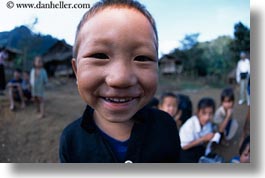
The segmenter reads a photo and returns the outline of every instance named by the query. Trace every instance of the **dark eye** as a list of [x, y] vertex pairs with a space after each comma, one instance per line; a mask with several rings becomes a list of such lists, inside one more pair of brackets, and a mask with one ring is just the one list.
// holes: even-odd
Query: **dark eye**
[[96, 53], [89, 56], [90, 57], [100, 59], [108, 59], [109, 58], [106, 54], [102, 53]]
[[145, 56], [141, 56], [143, 55], [135, 57], [135, 59], [133, 60], [141, 62], [151, 61], [155, 61], [155, 60], [149, 57]]

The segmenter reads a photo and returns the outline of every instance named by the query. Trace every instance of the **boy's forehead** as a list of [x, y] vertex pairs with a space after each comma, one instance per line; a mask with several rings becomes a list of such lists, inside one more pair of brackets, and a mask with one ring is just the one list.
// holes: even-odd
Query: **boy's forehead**
[[[137, 25], [135, 22], [133, 23], [130, 22], [136, 19], [133, 17], [138, 17], [138, 23], [140, 23], [139, 20], [142, 22], [144, 21], [147, 25], [148, 23], [150, 24], [150, 28], [152, 28], [151, 25], [146, 17], [142, 14], [136, 10], [131, 8], [119, 8], [111, 7], [107, 7], [103, 9], [98, 11], [98, 12], [89, 16], [80, 31], [82, 31], [82, 29], [86, 29], [88, 23], [89, 24], [92, 26], [98, 25], [101, 26], [110, 25], [114, 23], [117, 25], [119, 24], [124, 25], [130, 26]], [[106, 29], [104, 30], [108, 30], [110, 29]], [[100, 21], [97, 20], [101, 19], [100, 20]]]
[[201, 108], [200, 107], [199, 112], [213, 112], [213, 107], [211, 106], [206, 106], [208, 107]]
[[224, 101], [232, 101], [232, 99], [230, 97], [226, 96], [225, 98], [224, 96]]
[[177, 100], [176, 97], [172, 96], [166, 96], [165, 95], [164, 100]]
[[[132, 35], [139, 35], [145, 33], [152, 33], [151, 39], [154, 44], [156, 39], [155, 34], [150, 23], [146, 17], [142, 14], [136, 10], [132, 8], [123, 8], [107, 7], [94, 14], [90, 15], [80, 30], [80, 32], [77, 42], [79, 47], [81, 41], [88, 40], [92, 41], [94, 39], [99, 42], [103, 42], [105, 43], [107, 39], [105, 35], [109, 35], [109, 37], [112, 37], [111, 33], [115, 33], [119, 29], [125, 29], [125, 33], [127, 30], [127, 35], [131, 35], [133, 34], [128, 34], [132, 27], [135, 29], [135, 33]], [[149, 40], [146, 37], [143, 41]], [[120, 34], [123, 35], [125, 34]]]

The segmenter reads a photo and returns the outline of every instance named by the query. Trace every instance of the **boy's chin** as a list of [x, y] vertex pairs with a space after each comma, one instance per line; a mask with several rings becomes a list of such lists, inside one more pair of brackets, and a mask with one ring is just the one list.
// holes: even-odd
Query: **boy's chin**
[[131, 112], [129, 113], [115, 113], [107, 114], [104, 116], [103, 116], [105, 119], [106, 120], [109, 122], [114, 123], [125, 123], [130, 122], [133, 116], [136, 112]]

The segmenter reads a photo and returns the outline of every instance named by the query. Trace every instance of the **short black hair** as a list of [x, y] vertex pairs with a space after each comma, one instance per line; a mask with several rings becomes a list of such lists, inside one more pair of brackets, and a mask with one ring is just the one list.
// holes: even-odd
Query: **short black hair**
[[239, 153], [241, 156], [243, 152], [246, 148], [249, 143], [250, 145], [250, 135], [246, 136], [241, 146], [240, 145]]
[[178, 99], [176, 95], [174, 93], [170, 92], [166, 92], [162, 94], [160, 100], [160, 104], [162, 104], [163, 103], [165, 98], [168, 97], [170, 97], [175, 98], [177, 103], [178, 103]]
[[13, 71], [20, 73], [21, 75], [22, 71], [22, 70], [18, 68], [17, 68]]
[[223, 89], [222, 93], [221, 94], [221, 102], [222, 102], [226, 99], [224, 98], [229, 98], [229, 101], [234, 101], [235, 99], [234, 93], [232, 88], [228, 87], [230, 88], [227, 88]]
[[198, 111], [202, 109], [204, 109], [209, 107], [213, 108], [213, 111], [215, 111], [215, 103], [213, 99], [208, 97], [207, 97], [200, 99], [200, 101], [198, 102], [197, 109]]
[[101, 0], [93, 5], [83, 16], [81, 20], [78, 25], [76, 32], [74, 45], [73, 48], [73, 57], [76, 58], [79, 45], [78, 42], [78, 36], [81, 29], [86, 22], [89, 18], [97, 13], [102, 10], [108, 7], [123, 7], [137, 10], [138, 11], [144, 15], [148, 20], [150, 23], [155, 34], [156, 40], [155, 45], [158, 53], [158, 36], [157, 31], [156, 24], [154, 19], [150, 13], [145, 7], [145, 6], [135, 0]]
[[146, 106], [147, 107], [158, 107], [159, 103], [159, 100], [155, 97], [153, 97]]

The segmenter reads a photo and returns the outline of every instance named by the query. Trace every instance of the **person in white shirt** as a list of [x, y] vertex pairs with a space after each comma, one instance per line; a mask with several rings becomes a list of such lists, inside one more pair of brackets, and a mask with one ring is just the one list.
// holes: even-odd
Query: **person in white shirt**
[[237, 84], [238, 82], [240, 85], [240, 95], [238, 103], [239, 104], [241, 105], [242, 104], [246, 101], [247, 101], [248, 106], [250, 102], [249, 97], [247, 93], [247, 85], [248, 79], [250, 75], [250, 62], [248, 58], [247, 59], [246, 54], [245, 52], [241, 52], [240, 55], [240, 59], [237, 64], [236, 75]]
[[181, 155], [181, 160], [182, 162], [191, 163], [195, 163], [199, 161], [199, 158], [205, 154], [206, 145], [213, 137], [214, 136], [213, 129], [211, 121], [213, 117], [215, 109], [215, 103], [213, 99], [209, 98], [202, 98], [199, 102], [197, 108], [197, 114], [193, 116], [184, 123], [179, 132], [182, 150]]

